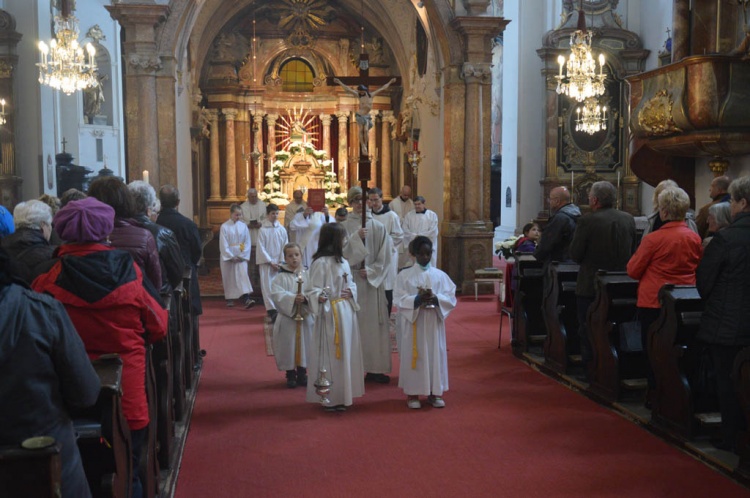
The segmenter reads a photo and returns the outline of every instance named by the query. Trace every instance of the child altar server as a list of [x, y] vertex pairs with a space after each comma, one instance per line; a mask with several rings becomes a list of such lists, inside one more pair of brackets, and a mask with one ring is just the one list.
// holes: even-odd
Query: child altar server
[[321, 398], [316, 392], [315, 381], [323, 371], [332, 384], [324, 407], [325, 411], [344, 411], [353, 404], [353, 398], [364, 395], [364, 374], [360, 336], [356, 313], [358, 309], [356, 284], [351, 280], [351, 269], [342, 254], [346, 230], [340, 223], [331, 223], [321, 226], [319, 245], [304, 285], [304, 292], [311, 310], [315, 317], [312, 341], [309, 348], [309, 379], [307, 389], [307, 402], [321, 402]]
[[288, 242], [287, 230], [278, 221], [279, 208], [274, 204], [269, 204], [266, 208], [266, 218], [263, 222], [259, 231], [256, 258], [260, 273], [261, 288], [265, 307], [269, 318], [275, 320], [277, 312], [272, 298], [271, 283], [278, 272], [279, 266], [283, 261], [283, 248]]
[[431, 261], [433, 254], [432, 240], [424, 236], [417, 236], [410, 244], [409, 251], [416, 260], [416, 264], [401, 271], [398, 275], [394, 292], [394, 303], [398, 308], [397, 332], [400, 336], [400, 364], [399, 385], [407, 396], [407, 406], [412, 409], [421, 409], [419, 395], [427, 396], [427, 402], [436, 408], [442, 408], [446, 405], [441, 395], [449, 388], [446, 341], [445, 320], [456, 304], [455, 285], [444, 272], [432, 266]]
[[298, 386], [306, 386], [308, 381], [306, 368], [307, 364], [307, 351], [310, 345], [314, 320], [310, 313], [306, 298], [300, 289], [303, 282], [302, 253], [299, 245], [295, 243], [285, 244], [283, 251], [285, 263], [280, 266], [279, 272], [272, 282], [272, 299], [276, 306], [278, 313], [273, 330], [273, 348], [277, 366], [280, 371], [286, 371], [286, 384], [289, 389]]

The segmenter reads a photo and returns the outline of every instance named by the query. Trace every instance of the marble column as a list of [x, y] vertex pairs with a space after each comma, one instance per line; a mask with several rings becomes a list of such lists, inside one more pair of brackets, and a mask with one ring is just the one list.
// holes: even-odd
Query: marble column
[[342, 112], [338, 112], [335, 114], [338, 124], [338, 181], [342, 186], [342, 190], [348, 190], [349, 186], [348, 179], [349, 179], [348, 170], [348, 144], [347, 129], [348, 113]]
[[379, 186], [383, 192], [385, 199], [393, 199], [392, 186], [391, 151], [390, 125], [393, 117], [393, 111], [383, 111], [383, 116], [381, 126], [381, 149], [380, 153], [381, 161], [381, 174]]
[[[253, 117], [254, 142], [253, 151], [258, 150], [262, 152], [265, 150], [265, 144], [262, 143], [262, 133], [263, 119], [264, 115], [262, 111], [255, 113]], [[258, 191], [262, 190], [265, 183], [265, 171], [263, 158], [261, 158], [255, 166], [255, 173], [254, 186]]]
[[379, 111], [375, 110], [370, 110], [369, 115], [373, 126], [368, 131], [368, 153], [371, 159], [370, 174], [370, 185], [374, 185], [378, 182], [378, 177], [377, 173], [379, 160], [377, 146], [377, 119], [379, 115]]
[[219, 137], [219, 113], [217, 109], [207, 109], [210, 126], [210, 200], [221, 200], [221, 195], [220, 150]]
[[239, 178], [239, 172], [236, 164], [235, 143], [235, 134], [234, 123], [239, 110], [232, 108], [221, 109], [225, 122], [225, 164], [226, 186], [226, 195], [225, 199], [234, 201], [237, 197], [237, 185]]
[[268, 153], [270, 157], [272, 164], [274, 157], [276, 150], [276, 145], [275, 128], [276, 122], [278, 118], [278, 114], [266, 114], [266, 121], [268, 128], [268, 146], [269, 150]]
[[332, 158], [331, 143], [331, 114], [321, 114], [319, 117], [322, 123], [322, 149], [326, 151], [329, 158]]
[[126, 106], [125, 113], [125, 128], [127, 137], [128, 179], [141, 178], [144, 170], [149, 170], [151, 183], [155, 185], [161, 185], [159, 162], [159, 129], [156, 74], [162, 69], [162, 62], [157, 51], [155, 27], [165, 19], [169, 11], [169, 5], [117, 3], [105, 6], [113, 19], [119, 22], [124, 31], [123, 56], [123, 65], [127, 65], [124, 88]]

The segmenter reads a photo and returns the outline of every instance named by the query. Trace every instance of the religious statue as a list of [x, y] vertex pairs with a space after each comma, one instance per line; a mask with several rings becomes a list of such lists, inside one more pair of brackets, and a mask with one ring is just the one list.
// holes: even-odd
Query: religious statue
[[89, 124], [93, 124], [94, 120], [94, 117], [101, 114], [102, 105], [105, 101], [104, 90], [103, 86], [104, 82], [107, 78], [107, 74], [102, 76], [97, 76], [98, 84], [94, 86], [90, 86], [83, 90], [83, 110]]
[[341, 82], [337, 77], [332, 80], [339, 85], [352, 95], [359, 99], [359, 106], [356, 115], [356, 120], [359, 127], [360, 150], [360, 154], [363, 158], [368, 156], [368, 135], [369, 131], [373, 126], [372, 118], [369, 114], [372, 108], [372, 103], [375, 96], [386, 89], [398, 79], [392, 78], [389, 82], [373, 92], [369, 92], [367, 85], [360, 85], [355, 89]]

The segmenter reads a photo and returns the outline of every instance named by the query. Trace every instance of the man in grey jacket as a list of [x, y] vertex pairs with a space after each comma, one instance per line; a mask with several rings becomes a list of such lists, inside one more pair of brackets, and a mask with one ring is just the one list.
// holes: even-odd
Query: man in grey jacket
[[570, 248], [570, 257], [580, 265], [576, 286], [577, 308], [579, 327], [580, 347], [585, 370], [588, 376], [593, 354], [586, 318], [587, 312], [595, 297], [595, 278], [597, 270], [624, 271], [629, 260], [635, 249], [636, 233], [633, 216], [613, 208], [617, 193], [614, 185], [607, 181], [599, 181], [592, 185], [589, 194], [589, 201], [592, 212], [579, 218]]
[[534, 252], [534, 258], [544, 263], [545, 274], [550, 262], [555, 261], [561, 262], [570, 260], [569, 247], [575, 231], [577, 221], [581, 214], [580, 209], [572, 203], [570, 193], [566, 187], [560, 186], [550, 190], [549, 203], [551, 215], [543, 231], [541, 239]]

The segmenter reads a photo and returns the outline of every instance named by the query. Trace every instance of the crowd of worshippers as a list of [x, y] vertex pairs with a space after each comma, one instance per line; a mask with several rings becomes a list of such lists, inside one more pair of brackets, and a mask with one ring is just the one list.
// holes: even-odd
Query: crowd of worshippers
[[[550, 218], [540, 236], [534, 223], [524, 226], [524, 236], [520, 239], [516, 250], [533, 254], [547, 268], [552, 261], [579, 263], [575, 294], [584, 371], [590, 379], [593, 356], [591, 341], [586, 324], [587, 313], [595, 298], [595, 275], [598, 270], [625, 271], [632, 278], [638, 280], [637, 307], [643, 345], [648, 356], [647, 332], [660, 315], [659, 290], [666, 284], [695, 285], [705, 304], [696, 338], [710, 351], [721, 415], [721, 438], [712, 442], [721, 449], [735, 451], [739, 433], [745, 429], [739, 398], [733, 387], [732, 369], [736, 355], [750, 343], [750, 307], [746, 304], [750, 296], [750, 175], [733, 180], [723, 176], [712, 179], [709, 189], [711, 201], [700, 209], [695, 217], [689, 209], [689, 195], [672, 180], [664, 180], [656, 186], [653, 195], [653, 213], [639, 220], [616, 208], [617, 189], [608, 181], [593, 183], [589, 192], [590, 213], [582, 215], [566, 187], [555, 187], [549, 194]], [[649, 371], [645, 406], [651, 409], [655, 386], [653, 372]], [[636, 222], [642, 223], [643, 236], [638, 242]]]
[[[177, 211], [180, 200], [178, 189], [168, 184], [160, 189], [158, 200], [154, 188], [142, 180], [126, 184], [115, 176], [93, 180], [87, 193], [69, 189], [59, 200], [50, 196], [19, 203], [11, 215], [0, 210], [0, 303], [4, 312], [0, 314], [0, 394], [4, 400], [0, 415], [0, 445], [16, 445], [29, 437], [52, 436], [62, 447], [62, 497], [91, 497], [68, 410], [95, 404], [101, 383], [90, 362], [105, 354], [118, 353], [122, 361], [122, 412], [130, 430], [133, 467], [137, 470], [146, 439], [149, 416], [146, 388], [146, 345], [165, 339], [169, 318], [160, 296], [182, 284], [184, 275], [190, 272], [194, 295], [192, 313], [201, 314], [196, 272], [202, 249], [197, 225]], [[137, 472], [133, 472], [133, 497], [143, 496], [143, 488]]]
[[[323, 368], [337, 379], [324, 407], [329, 411], [343, 411], [364, 393], [364, 382], [389, 383], [391, 370], [390, 314], [395, 302], [399, 311], [397, 320], [402, 362], [407, 361], [408, 369], [403, 368], [399, 383], [406, 393], [409, 408], [420, 408], [419, 395], [426, 396], [431, 406], [444, 407], [443, 393], [448, 387], [444, 319], [455, 305], [455, 286], [443, 272], [436, 268], [437, 254], [438, 217], [435, 212], [427, 209], [424, 197], [411, 198], [411, 187], [403, 186], [398, 197], [385, 205], [381, 188], [370, 188], [365, 195], [358, 186], [347, 192], [347, 207], [339, 207], [332, 216], [326, 205], [316, 211], [304, 201], [304, 191], [296, 190], [285, 209], [283, 226], [279, 221], [279, 207], [259, 200], [256, 189], [248, 190], [246, 203], [230, 205], [229, 220], [222, 225], [220, 232], [220, 261], [224, 294], [228, 308], [240, 299], [246, 308], [253, 307], [251, 276], [257, 271], [269, 326], [273, 327], [273, 349], [278, 369], [286, 374], [286, 387], [307, 386], [307, 401], [319, 402], [313, 383], [308, 381], [308, 366], [313, 373]], [[437, 334], [424, 334], [425, 330], [442, 330]]]

